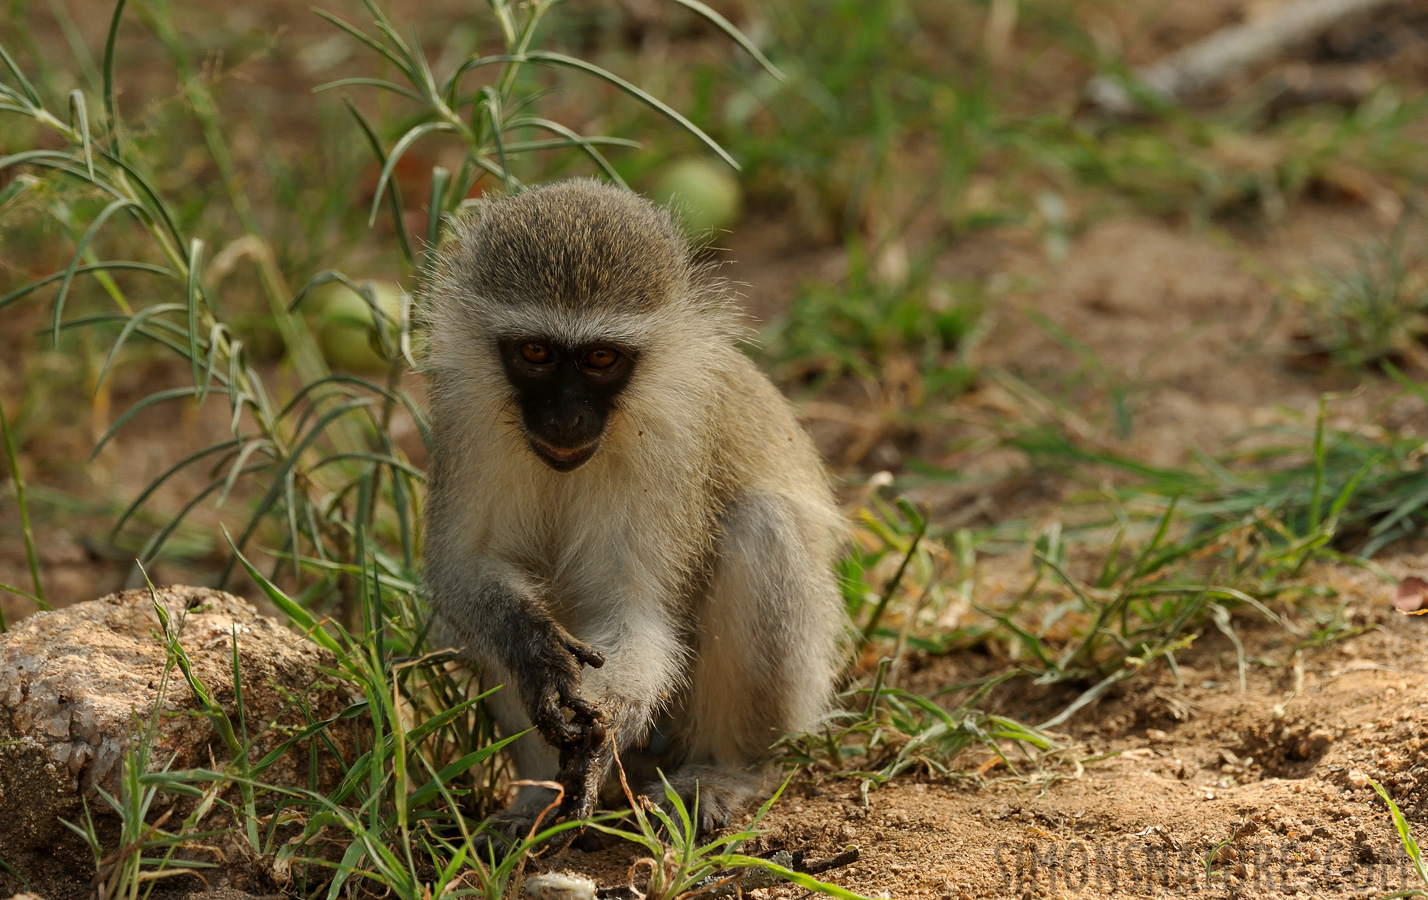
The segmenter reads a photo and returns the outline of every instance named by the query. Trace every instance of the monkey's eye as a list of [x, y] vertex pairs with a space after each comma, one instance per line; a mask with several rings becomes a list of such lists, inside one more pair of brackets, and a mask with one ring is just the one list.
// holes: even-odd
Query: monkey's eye
[[614, 364], [619, 357], [618, 351], [610, 348], [596, 348], [589, 351], [585, 356], [583, 361], [585, 366], [592, 369], [604, 369]]
[[527, 362], [533, 365], [545, 365], [553, 361], [554, 355], [550, 347], [539, 343], [525, 343], [519, 347], [520, 356]]

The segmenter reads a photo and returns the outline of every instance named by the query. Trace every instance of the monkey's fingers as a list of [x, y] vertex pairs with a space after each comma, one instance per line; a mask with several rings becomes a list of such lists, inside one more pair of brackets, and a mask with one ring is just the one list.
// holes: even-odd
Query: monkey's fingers
[[605, 654], [591, 646], [567, 634], [563, 636], [562, 642], [566, 650], [580, 662], [593, 668], [601, 668], [605, 662]]
[[608, 717], [600, 706], [577, 696], [566, 698], [563, 704], [572, 711], [573, 716], [572, 723], [581, 729], [583, 742], [589, 748], [597, 748], [605, 743], [607, 732], [606, 724]]
[[532, 717], [533, 721], [541, 735], [554, 746], [562, 748], [573, 748], [583, 744], [587, 739], [588, 728], [577, 722], [568, 721], [563, 711], [559, 693], [555, 693], [544, 702]]

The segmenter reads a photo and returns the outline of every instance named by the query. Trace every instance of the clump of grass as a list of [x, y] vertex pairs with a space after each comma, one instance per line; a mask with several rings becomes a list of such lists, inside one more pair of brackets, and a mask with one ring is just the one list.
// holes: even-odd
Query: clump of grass
[[953, 709], [945, 709], [932, 699], [886, 684], [891, 661], [883, 660], [870, 687], [849, 691], [840, 697], [842, 708], [827, 718], [820, 732], [786, 737], [780, 745], [782, 763], [806, 768], [820, 777], [850, 777], [862, 780], [864, 792], [909, 771], [956, 778], [960, 773], [958, 763], [966, 763], [963, 752], [976, 747], [987, 751], [1015, 772], [1016, 766], [1004, 751], [1009, 743], [1025, 752], [1057, 750], [1059, 746], [1050, 735], [1009, 718], [977, 711], [974, 706], [985, 694], [981, 691]]
[[[1312, 428], [1278, 428], [1279, 441], [1267, 444], [1263, 430], [1245, 436], [1258, 438], [1255, 449], [1216, 459], [1202, 454], [1193, 468], [1156, 467], [1112, 452], [1085, 449], [1056, 429], [1033, 429], [1012, 439], [1037, 464], [1097, 479], [1108, 469], [1130, 477], [1112, 493], [1121, 502], [1149, 501], [1161, 505], [1178, 502], [1181, 519], [1201, 540], [1248, 528], [1260, 541], [1302, 561], [1315, 553], [1347, 553], [1366, 560], [1396, 540], [1417, 534], [1428, 521], [1428, 473], [1423, 469], [1421, 437], [1376, 425], [1348, 429], [1333, 427], [1327, 419], [1329, 398], [1322, 399]], [[1387, 362], [1382, 368], [1427, 407], [1428, 391]]]
[[850, 900], [864, 900], [863, 896], [795, 870], [777, 857], [754, 857], [739, 852], [744, 844], [762, 833], [758, 826], [788, 786], [786, 782], [760, 807], [746, 826], [701, 843], [697, 838], [698, 795], [689, 806], [660, 774], [664, 789], [664, 805], [631, 795], [621, 772], [621, 782], [630, 801], [634, 829], [596, 822], [590, 827], [635, 844], [649, 854], [631, 867], [632, 877], [643, 874], [642, 885], [630, 885], [646, 900], [674, 900], [681, 897], [742, 895], [743, 891], [787, 882], [822, 895]]
[[981, 286], [940, 280], [931, 271], [932, 256], [924, 257], [912, 271], [901, 275], [879, 274], [856, 243], [849, 248], [847, 278], [836, 284], [809, 282], [801, 286], [790, 309], [765, 330], [766, 354], [780, 378], [809, 381], [817, 388], [845, 375], [882, 382], [895, 361], [905, 360], [917, 380], [912, 391], [918, 403], [923, 399], [949, 399], [967, 389], [977, 377], [969, 355], [984, 332], [985, 300]]
[[[94, 851], [100, 896], [136, 898], [147, 883], [229, 863], [215, 847], [234, 847], [275, 885], [303, 896], [386, 893], [414, 900], [460, 888], [483, 897], [500, 898], [535, 846], [582, 823], [560, 823], [527, 837], [499, 864], [481, 856], [487, 844], [481, 828], [468, 823], [462, 798], [471, 792], [469, 772], [487, 767], [507, 741], [484, 741], [468, 752], [453, 745], [457, 721], [471, 718], [485, 695], [473, 695], [436, 712], [425, 709], [431, 689], [424, 679], [443, 676], [442, 669], [388, 654], [412, 649], [375, 628], [356, 638], [338, 625], [320, 622], [239, 556], [240, 561], [273, 602], [318, 644], [335, 654], [334, 675], [359, 689], [362, 700], [327, 719], [313, 720], [287, 734], [268, 734], [247, 719], [236, 632], [232, 637], [234, 699], [229, 709], [215, 701], [213, 692], [200, 680], [167, 610], [155, 600], [168, 661], [163, 684], [176, 669], [192, 689], [200, 713], [212, 722], [228, 760], [220, 767], [176, 770], [155, 757], [163, 690], [148, 727], [131, 742], [124, 764], [121, 797], [100, 794], [120, 824], [117, 846], [101, 837], [105, 832], [91, 815], [71, 827]], [[263, 779], [274, 763], [303, 746], [310, 748], [308, 785], [272, 784]], [[157, 821], [151, 814], [159, 797], [189, 799], [182, 822], [169, 823], [174, 806]], [[374, 579], [363, 593], [365, 613], [375, 620], [380, 587]], [[328, 790], [318, 783], [318, 771], [336, 765], [339, 782]], [[260, 741], [274, 745], [259, 758], [254, 751]], [[306, 710], [303, 699], [294, 697], [293, 709]], [[416, 710], [431, 713], [417, 721]]]
[[1360, 247], [1358, 267], [1349, 272], [1323, 272], [1317, 278], [1298, 284], [1296, 294], [1309, 312], [1308, 346], [1347, 367], [1375, 366], [1387, 361], [1424, 360], [1423, 340], [1428, 334], [1428, 284], [1419, 261], [1406, 245], [1409, 216], [1405, 213], [1387, 240]]
[[[871, 549], [855, 548], [844, 571], [845, 598], [863, 633], [860, 651], [895, 641], [893, 655], [880, 666], [871, 686], [844, 696], [844, 710], [833, 715], [821, 733], [790, 738], [784, 745], [787, 760], [824, 773], [852, 775], [876, 786], [912, 767], [944, 775], [956, 774], [960, 753], [981, 746], [1011, 766], [1002, 748], [1009, 744], [1029, 752], [1057, 749], [1048, 732], [1058, 728], [1119, 685], [1163, 663], [1178, 680], [1177, 658], [1208, 628], [1222, 632], [1236, 648], [1241, 684], [1249, 666], [1233, 617], [1245, 612], [1281, 622], [1272, 604], [1313, 592], [1298, 580], [1309, 561], [1335, 554], [1329, 547], [1351, 492], [1324, 496], [1311, 526], [1285, 523], [1262, 507], [1246, 517], [1211, 526], [1174, 499], [1149, 523], [1118, 510], [1109, 532], [1101, 520], [1075, 555], [1059, 523], [1045, 529], [1032, 543], [1033, 575], [1014, 595], [978, 596], [976, 581], [977, 539], [963, 529], [951, 535], [949, 552], [922, 513], [904, 501], [894, 509], [878, 503], [865, 523]], [[931, 654], [981, 647], [1006, 663], [956, 688], [966, 696], [953, 707], [893, 686], [899, 662], [908, 646]], [[990, 690], [1011, 681], [1078, 688], [1059, 712], [1034, 727], [976, 709]], [[960, 606], [952, 631], [928, 630], [922, 612], [947, 604], [949, 596]], [[870, 583], [873, 572], [885, 572], [886, 585], [880, 592]]]

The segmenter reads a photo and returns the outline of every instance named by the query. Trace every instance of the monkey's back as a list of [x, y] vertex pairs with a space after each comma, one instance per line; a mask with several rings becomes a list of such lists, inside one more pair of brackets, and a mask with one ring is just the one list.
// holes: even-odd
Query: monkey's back
[[816, 497], [831, 507], [834, 503], [825, 467], [817, 450], [790, 403], [753, 361], [736, 349], [731, 348], [716, 416], [723, 421], [737, 421], [741, 423], [716, 450], [716, 465], [732, 475], [731, 482], [749, 488], [780, 493], [795, 492]]

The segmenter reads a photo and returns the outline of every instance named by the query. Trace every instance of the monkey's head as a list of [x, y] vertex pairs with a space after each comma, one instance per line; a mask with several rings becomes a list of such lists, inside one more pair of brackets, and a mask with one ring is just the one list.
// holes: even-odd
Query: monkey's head
[[699, 350], [700, 340], [728, 332], [728, 306], [698, 277], [687, 246], [667, 211], [622, 188], [583, 178], [543, 186], [484, 203], [479, 212], [462, 223], [453, 247], [446, 252], [431, 295], [431, 364], [442, 377], [481, 381], [518, 412], [523, 436], [536, 456], [552, 469], [568, 473], [595, 456], [632, 385], [650, 368]]

